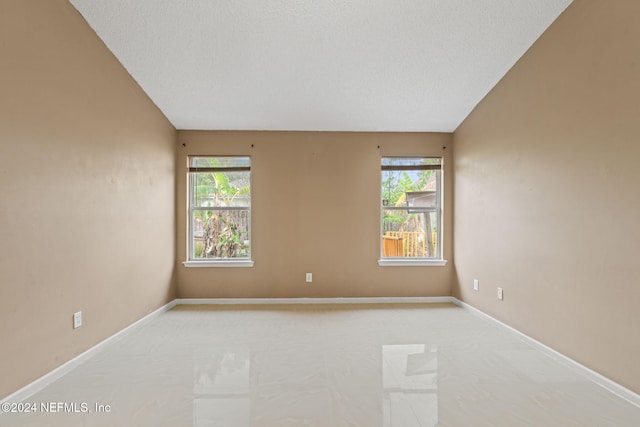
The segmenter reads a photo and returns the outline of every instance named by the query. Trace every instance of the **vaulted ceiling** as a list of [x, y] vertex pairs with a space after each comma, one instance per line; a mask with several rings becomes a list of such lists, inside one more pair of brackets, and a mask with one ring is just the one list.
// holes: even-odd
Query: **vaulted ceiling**
[[373, 131], [453, 131], [569, 4], [569, 0], [213, 0], [69, 0], [148, 95], [178, 129]]

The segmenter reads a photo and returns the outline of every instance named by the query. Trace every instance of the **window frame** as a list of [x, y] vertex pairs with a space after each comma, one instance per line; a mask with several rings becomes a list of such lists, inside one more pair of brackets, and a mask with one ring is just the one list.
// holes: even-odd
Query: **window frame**
[[[252, 259], [253, 250], [252, 233], [252, 193], [253, 189], [252, 180], [252, 158], [248, 155], [187, 155], [187, 184], [188, 188], [187, 195], [187, 260], [182, 264], [186, 267], [251, 267], [255, 264]], [[197, 211], [247, 211], [247, 228], [249, 245], [248, 256], [233, 258], [194, 258], [194, 213]], [[249, 172], [249, 195], [248, 206], [195, 206], [194, 178], [196, 174], [203, 172]], [[236, 158], [248, 159], [249, 166], [211, 167], [205, 167], [191, 166], [191, 162], [193, 158], [210, 158], [215, 159]]]
[[[379, 253], [378, 265], [383, 266], [444, 266], [447, 262], [443, 257], [443, 207], [444, 203], [443, 190], [443, 181], [444, 157], [440, 156], [382, 156], [380, 160], [381, 169], [379, 177], [381, 183], [385, 171], [404, 171], [437, 170], [436, 179], [436, 189], [435, 206], [431, 207], [399, 206], [385, 206], [383, 202], [383, 193], [381, 192], [379, 200], [380, 206]], [[432, 257], [394, 257], [384, 256], [383, 240], [384, 234], [384, 222], [385, 212], [390, 210], [420, 213], [428, 215], [435, 211], [436, 216], [436, 225], [437, 229], [436, 236], [436, 255]], [[385, 159], [419, 159], [427, 161], [433, 159], [439, 160], [439, 165], [384, 165]]]

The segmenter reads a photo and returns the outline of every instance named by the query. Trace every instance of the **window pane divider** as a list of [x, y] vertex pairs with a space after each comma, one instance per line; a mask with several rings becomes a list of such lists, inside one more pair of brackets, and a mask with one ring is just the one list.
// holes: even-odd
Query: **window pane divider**
[[430, 207], [396, 207], [382, 206], [383, 211], [384, 210], [400, 210], [404, 211], [423, 212], [435, 212], [439, 211], [439, 207], [438, 206]]
[[230, 210], [245, 211], [249, 211], [251, 207], [192, 207], [191, 210], [194, 211], [207, 211], [218, 210], [225, 211]]
[[197, 173], [218, 172], [248, 172], [252, 169], [249, 167], [189, 167], [188, 172], [191, 173]]
[[382, 171], [409, 171], [430, 170], [441, 170], [441, 165], [382, 165], [381, 168]]

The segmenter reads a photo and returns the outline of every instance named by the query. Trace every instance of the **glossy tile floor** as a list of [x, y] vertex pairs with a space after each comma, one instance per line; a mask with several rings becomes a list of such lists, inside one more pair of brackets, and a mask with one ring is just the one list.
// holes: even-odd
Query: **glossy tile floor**
[[[132, 331], [62, 378], [25, 401], [38, 404], [38, 413], [0, 415], [0, 426], [223, 426], [233, 427], [338, 426], [387, 427], [442, 426], [640, 426], [640, 409], [593, 383], [521, 340], [516, 334], [451, 304], [397, 305], [366, 305], [232, 306], [179, 306]], [[42, 413], [42, 403], [62, 412]]]

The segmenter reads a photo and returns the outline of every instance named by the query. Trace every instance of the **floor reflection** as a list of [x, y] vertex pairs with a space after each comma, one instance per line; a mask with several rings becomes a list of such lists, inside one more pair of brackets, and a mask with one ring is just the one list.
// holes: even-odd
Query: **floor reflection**
[[389, 427], [434, 426], [438, 424], [438, 398], [437, 389], [438, 359], [437, 346], [422, 344], [410, 344], [406, 345], [382, 345], [383, 361], [383, 427]]
[[209, 426], [226, 426], [249, 427], [251, 411], [250, 394], [250, 351], [248, 347], [236, 347], [234, 348], [199, 348], [194, 353], [194, 382], [193, 423], [194, 427]]

